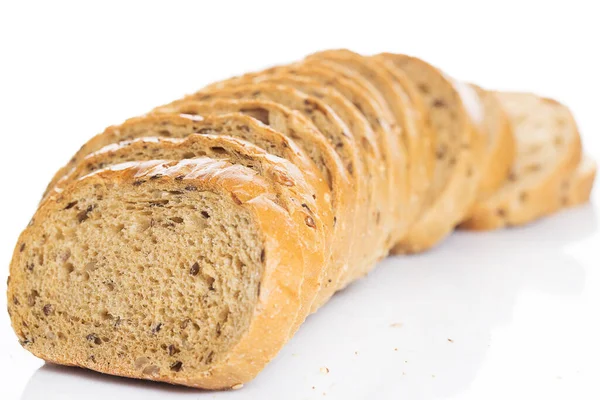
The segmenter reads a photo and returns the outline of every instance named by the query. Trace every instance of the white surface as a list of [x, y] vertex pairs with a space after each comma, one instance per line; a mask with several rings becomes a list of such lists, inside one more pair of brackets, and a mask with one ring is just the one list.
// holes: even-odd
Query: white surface
[[[392, 6], [370, 1], [354, 7], [333, 2], [263, 3], [256, 1], [233, 4], [165, 2], [158, 6], [147, 2], [92, 3], [2, 2], [0, 8], [0, 114], [3, 184], [0, 206], [3, 212], [0, 234], [0, 275], [5, 276], [17, 235], [29, 219], [48, 180], [84, 140], [105, 127], [194, 90], [215, 79], [277, 63], [291, 61], [323, 47], [348, 47], [361, 52], [395, 51], [416, 54], [444, 68], [449, 74], [493, 88], [527, 90], [555, 97], [571, 106], [578, 120], [587, 150], [600, 160], [598, 101], [600, 87], [597, 42], [600, 30], [591, 1], [551, 2], [411, 2]], [[570, 211], [525, 228], [484, 234], [457, 233], [436, 250], [422, 256], [386, 259], [369, 277], [341, 293], [308, 321], [275, 361], [257, 379], [239, 391], [223, 393], [202, 392], [111, 377], [75, 369], [46, 366], [18, 346], [5, 312], [0, 312], [0, 399], [157, 399], [161, 398], [362, 399], [600, 399], [600, 326], [598, 309], [600, 304], [600, 239], [593, 205]], [[5, 297], [0, 295], [0, 310], [5, 310]], [[0, 292], [6, 291], [3, 277]], [[329, 374], [319, 372], [327, 366]]]

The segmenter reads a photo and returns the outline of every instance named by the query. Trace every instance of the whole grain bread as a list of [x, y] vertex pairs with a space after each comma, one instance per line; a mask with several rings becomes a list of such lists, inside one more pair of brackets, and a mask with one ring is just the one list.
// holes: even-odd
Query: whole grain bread
[[366, 57], [344, 49], [315, 53], [300, 61], [225, 80], [106, 130], [86, 142], [66, 166], [56, 173], [37, 211], [15, 246], [8, 283], [8, 309], [14, 330], [22, 346], [44, 360], [65, 365], [75, 365], [111, 374], [211, 389], [237, 389], [257, 375], [295, 333], [308, 314], [323, 305], [335, 292], [368, 273], [387, 252], [412, 253], [429, 249], [442, 240], [460, 221], [466, 229], [491, 229], [522, 224], [589, 200], [597, 168], [590, 156], [583, 157], [578, 130], [570, 111], [558, 102], [530, 94], [491, 92], [457, 81], [420, 59], [389, 53]]

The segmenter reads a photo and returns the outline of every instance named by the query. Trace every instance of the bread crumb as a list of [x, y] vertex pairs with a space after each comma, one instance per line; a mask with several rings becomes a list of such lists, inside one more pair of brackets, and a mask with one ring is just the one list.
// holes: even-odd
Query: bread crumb
[[325, 367], [321, 367], [320, 370], [320, 372], [324, 374], [328, 374], [329, 372], [329, 368]]
[[358, 355], [358, 351], [355, 351], [354, 354], [357, 355]]
[[394, 351], [398, 351], [398, 348], [394, 348]]
[[237, 384], [231, 387], [232, 390], [238, 390], [242, 388], [243, 388], [244, 384], [240, 383], [238, 384]]
[[403, 323], [397, 322], [399, 323], [394, 323], [390, 324], [390, 327], [393, 328], [399, 328], [403, 327]]
[[313, 391], [315, 388], [315, 386], [312, 386]]
[[453, 343], [455, 342], [451, 339], [449, 337], [448, 340], [447, 338], [448, 342]]

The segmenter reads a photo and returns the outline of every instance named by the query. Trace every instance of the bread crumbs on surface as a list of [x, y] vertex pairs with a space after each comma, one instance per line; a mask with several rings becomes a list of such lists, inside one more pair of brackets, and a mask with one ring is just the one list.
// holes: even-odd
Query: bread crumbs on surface
[[447, 340], [449, 341], [447, 342], [454, 343], [454, 340], [449, 338]]
[[321, 373], [324, 374], [328, 374], [329, 372], [329, 368], [325, 367], [321, 367], [320, 370]]
[[394, 351], [398, 351], [398, 348], [394, 348]]
[[355, 351], [354, 354], [357, 355], [358, 355], [358, 351]]
[[399, 323], [394, 323], [390, 324], [390, 327], [393, 328], [399, 328], [403, 327], [403, 323], [397, 322]]
[[240, 383], [241, 384], [237, 384], [231, 387], [232, 390], [238, 390], [242, 388], [243, 388], [244, 384]]

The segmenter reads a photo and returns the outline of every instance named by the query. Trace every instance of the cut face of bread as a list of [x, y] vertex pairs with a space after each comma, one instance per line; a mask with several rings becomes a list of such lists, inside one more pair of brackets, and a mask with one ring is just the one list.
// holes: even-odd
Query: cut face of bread
[[270, 189], [276, 194], [280, 203], [287, 211], [298, 227], [300, 238], [298, 245], [303, 247], [306, 264], [301, 293], [301, 308], [298, 314], [297, 324], [292, 333], [298, 328], [308, 314], [319, 291], [326, 267], [325, 258], [329, 258], [330, 227], [323, 224], [319, 207], [310, 194], [312, 190], [305, 181], [301, 171], [288, 161], [272, 155], [249, 143], [229, 136], [221, 136], [192, 134], [183, 139], [165, 138], [142, 138], [107, 146], [85, 158], [73, 171], [57, 184], [56, 190], [83, 176], [105, 167], [125, 162], [158, 159], [178, 160], [202, 157], [209, 157], [213, 159], [222, 159], [254, 170], [271, 184]]
[[468, 229], [484, 230], [525, 224], [560, 209], [558, 192], [561, 184], [575, 169], [579, 163], [581, 155], [581, 146], [577, 127], [568, 109], [554, 100], [542, 98], [528, 93], [504, 93], [496, 92], [497, 97], [510, 118], [516, 141], [517, 154], [507, 182], [489, 198], [476, 204], [469, 220], [465, 221], [462, 226]]
[[404, 72], [414, 83], [426, 102], [429, 122], [435, 136], [435, 149], [436, 163], [432, 185], [422, 214], [414, 225], [409, 230], [409, 235], [392, 249], [396, 253], [412, 253], [426, 250], [434, 246], [451, 233], [454, 228], [466, 215], [474, 202], [479, 181], [475, 163], [480, 155], [475, 149], [477, 143], [473, 124], [467, 112], [465, 104], [454, 83], [436, 68], [416, 58], [397, 54], [383, 54], [379, 56], [386, 59]]
[[[284, 161], [280, 159], [279, 166], [270, 169], [269, 176], [276, 183], [286, 186], [295, 192], [297, 199], [295, 203], [288, 206], [288, 211], [294, 204], [298, 212], [292, 213], [304, 230], [299, 245], [304, 246], [307, 253], [306, 260], [309, 266], [302, 296], [303, 312], [299, 314], [297, 327], [303, 321], [319, 292], [324, 273], [328, 266], [331, 236], [333, 221], [331, 217], [331, 208], [327, 197], [329, 192], [326, 184], [312, 163], [290, 139], [247, 116], [238, 114], [225, 114], [227, 115], [207, 117], [201, 120], [175, 115], [158, 115], [142, 117], [130, 120], [121, 126], [110, 129], [90, 141], [83, 149], [91, 150], [101, 143], [112, 143], [117, 137], [130, 139], [155, 135], [159, 137], [174, 138], [185, 138], [199, 131], [203, 135], [212, 135], [237, 137], [251, 142], [290, 162], [297, 167], [295, 171], [289, 166], [283, 165]], [[219, 158], [219, 152], [231, 160], [234, 154], [238, 154], [236, 162], [258, 168], [258, 161], [264, 170], [264, 163], [277, 163], [275, 159], [265, 160], [264, 154], [259, 154], [249, 143], [241, 148], [237, 142], [230, 143], [223, 139], [212, 139], [213, 146], [206, 140], [196, 138], [187, 142], [193, 149], [184, 152], [186, 146], [145, 143], [127, 147], [116, 155], [133, 160], [147, 160], [156, 158], [171, 159], [190, 158], [200, 156], [202, 148], [209, 155]], [[115, 161], [110, 152], [103, 152], [95, 158], [96, 162], [84, 159], [81, 163], [103, 165]], [[86, 168], [81, 168], [73, 174], [80, 175]]]
[[574, 207], [585, 203], [589, 201], [597, 170], [597, 166], [595, 162], [591, 157], [586, 155], [582, 159], [577, 168], [563, 183], [561, 187], [561, 205], [564, 207]]
[[279, 350], [287, 340], [299, 308], [303, 261], [296, 225], [268, 187], [268, 182], [246, 167], [203, 158], [178, 162], [157, 161], [123, 164], [88, 176], [45, 200], [19, 239], [10, 268], [9, 309], [14, 329], [24, 347], [39, 357], [55, 363], [81, 366], [110, 374], [163, 381], [207, 388], [228, 388], [252, 379]]
[[333, 114], [327, 125], [322, 122], [328, 118], [322, 114], [319, 118], [312, 108], [309, 114], [315, 116], [325, 134], [318, 130], [309, 119], [299, 112], [269, 100], [257, 100], [256, 97], [284, 101], [290, 106], [303, 107], [313, 99], [289, 87], [266, 85], [253, 85], [231, 92], [224, 89], [202, 95], [198, 94], [197, 99], [176, 102], [157, 108], [154, 112], [171, 112], [198, 115], [220, 114], [235, 111], [259, 117], [261, 121], [295, 141], [307, 154], [327, 179], [331, 196], [330, 206], [332, 213], [327, 217], [332, 223], [335, 240], [332, 244], [330, 260], [327, 264], [327, 268], [323, 273], [322, 288], [313, 305], [313, 311], [326, 301], [337, 288], [339, 274], [346, 269], [350, 256], [348, 249], [352, 247], [350, 240], [352, 241], [355, 194], [351, 179], [345, 170], [343, 162], [326, 137], [337, 134], [336, 129], [344, 129], [343, 125], [336, 128], [337, 117]]

